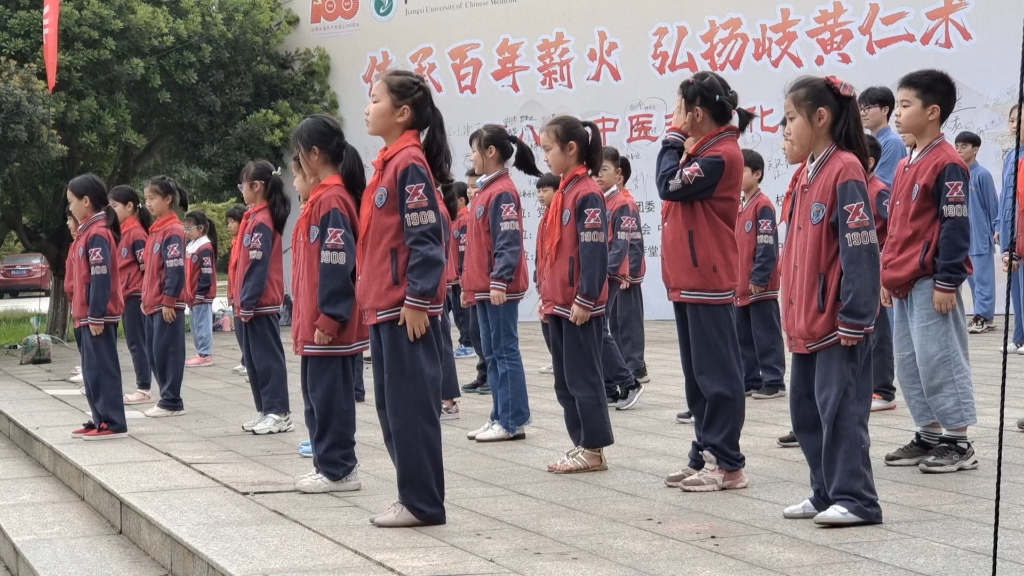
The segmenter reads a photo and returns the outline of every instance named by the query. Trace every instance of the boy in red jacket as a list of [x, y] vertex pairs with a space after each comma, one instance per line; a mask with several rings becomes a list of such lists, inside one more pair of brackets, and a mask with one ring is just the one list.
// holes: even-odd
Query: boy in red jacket
[[[875, 329], [872, 345], [872, 373], [873, 389], [871, 411], [891, 410], [896, 408], [894, 378], [894, 366], [891, 316], [892, 310], [882, 307], [876, 320]], [[882, 155], [881, 143], [873, 136], [867, 135], [870, 171], [867, 181], [867, 185], [877, 231], [879, 250], [883, 252], [887, 233], [887, 225], [891, 192], [890, 187], [875, 172]]]
[[759, 185], [763, 178], [764, 158], [754, 150], [743, 149], [744, 170], [742, 188], [744, 196], [736, 222], [735, 236], [739, 253], [738, 284], [736, 298], [736, 322], [743, 368], [746, 394], [756, 399], [773, 399], [785, 397], [786, 393], [784, 380], [785, 364], [778, 296], [780, 277], [778, 265], [776, 216], [773, 203], [760, 189]]
[[922, 70], [905, 75], [900, 81], [895, 116], [898, 131], [913, 135], [915, 145], [910, 155], [899, 163], [893, 185], [886, 248], [882, 256], [882, 304], [894, 308], [894, 356], [902, 393], [918, 430], [911, 443], [885, 456], [887, 466], [918, 466], [922, 472], [939, 473], [976, 469], [980, 465], [966, 430], [976, 423], [972, 378], [968, 356], [967, 329], [960, 287], [970, 273], [969, 171], [951, 144], [945, 140], [941, 128], [956, 106], [957, 92], [953, 78], [939, 70]]

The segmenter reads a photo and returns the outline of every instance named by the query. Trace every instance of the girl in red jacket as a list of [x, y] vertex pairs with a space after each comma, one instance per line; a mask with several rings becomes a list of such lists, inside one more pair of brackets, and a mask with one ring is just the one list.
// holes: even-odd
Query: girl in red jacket
[[290, 212], [291, 202], [285, 191], [280, 169], [264, 159], [248, 163], [241, 172], [239, 188], [246, 203], [252, 207], [244, 214], [240, 230], [242, 240], [234, 274], [233, 299], [239, 308], [245, 363], [257, 413], [242, 425], [242, 429], [257, 435], [275, 434], [293, 430], [290, 412], [284, 351], [280, 335], [279, 314], [284, 295], [284, 285], [282, 235]]
[[561, 474], [607, 470], [603, 448], [612, 444], [613, 440], [602, 374], [601, 352], [607, 294], [608, 250], [604, 196], [592, 177], [601, 169], [603, 157], [601, 135], [595, 124], [567, 116], [558, 116], [547, 123], [540, 134], [546, 161], [552, 172], [561, 176], [561, 184], [545, 214], [541, 225], [539, 242], [541, 253], [538, 265], [542, 315], [547, 319], [551, 343], [556, 396], [563, 409], [566, 425], [574, 447], [561, 459], [548, 465], [548, 471]]
[[213, 365], [213, 319], [212, 304], [217, 294], [217, 284], [216, 263], [218, 252], [218, 240], [216, 228], [203, 211], [196, 210], [186, 214], [184, 222], [186, 237], [189, 241], [186, 247], [186, 277], [190, 306], [190, 325], [197, 356], [185, 362], [187, 367], [204, 367]]
[[479, 442], [507, 441], [526, 437], [523, 428], [530, 420], [526, 381], [518, 337], [518, 307], [529, 285], [529, 272], [526, 262], [522, 225], [523, 215], [521, 198], [506, 165], [514, 158], [513, 167], [530, 176], [541, 177], [532, 152], [526, 144], [499, 125], [486, 124], [471, 135], [469, 140], [475, 173], [481, 174], [477, 181], [478, 190], [470, 206], [467, 245], [461, 282], [463, 304], [475, 305], [480, 326], [483, 351], [488, 370], [488, 380], [492, 389], [493, 408], [487, 423], [468, 436]]
[[117, 326], [124, 308], [117, 263], [115, 257], [120, 231], [117, 215], [110, 205], [105, 183], [97, 176], [90, 173], [75, 178], [68, 183], [66, 195], [71, 213], [80, 223], [76, 244], [74, 268], [76, 289], [71, 303], [73, 317], [80, 326], [83, 373], [87, 399], [93, 419], [83, 427], [72, 432], [72, 436], [90, 440], [101, 440], [127, 437], [127, 426], [121, 388], [121, 374], [117, 351]]
[[452, 159], [442, 116], [434, 103], [429, 85], [421, 76], [395, 69], [382, 75], [373, 86], [366, 114], [367, 133], [383, 138], [385, 144], [373, 164], [375, 172], [361, 202], [357, 260], [359, 269], [369, 273], [357, 275], [357, 300], [370, 330], [376, 406], [386, 445], [396, 468], [400, 500], [371, 521], [379, 527], [400, 527], [446, 523], [440, 420], [442, 335], [440, 318], [446, 293], [445, 214], [435, 184], [450, 183]]
[[[74, 263], [77, 246], [76, 242], [79, 224], [72, 213], [68, 210], [66, 223], [72, 239], [65, 261], [65, 272], [63, 286], [68, 303], [73, 302], [75, 280]], [[81, 344], [80, 327], [73, 317], [73, 332], [75, 336], [76, 346], [80, 356], [80, 363], [72, 369], [72, 374], [68, 379], [69, 383], [80, 384], [79, 391], [85, 396], [84, 377], [81, 364]]]
[[355, 295], [356, 265], [355, 254], [359, 204], [365, 184], [362, 160], [346, 139], [338, 121], [329, 115], [314, 115], [304, 120], [295, 130], [292, 140], [300, 161], [300, 174], [317, 185], [297, 188], [304, 205], [293, 233], [293, 288], [294, 302], [292, 326], [293, 349], [301, 358], [301, 385], [315, 471], [296, 480], [295, 488], [304, 494], [360, 490], [361, 486], [356, 470], [357, 462], [355, 450], [357, 376], [363, 369], [360, 353], [369, 347], [369, 335], [358, 308]]
[[[234, 332], [240, 352], [244, 350], [242, 341], [241, 324], [238, 307], [233, 298], [234, 272], [241, 249], [241, 241], [240, 226], [244, 215], [246, 211], [246, 207], [242, 205], [236, 205], [226, 211], [225, 216], [229, 232], [232, 238], [229, 259], [227, 286], [228, 303], [231, 310]], [[243, 376], [247, 376], [247, 370], [243, 353], [237, 366], [232, 369], [233, 372]]]
[[121, 230], [117, 259], [125, 305], [123, 316], [125, 337], [135, 370], [137, 391], [123, 396], [126, 406], [153, 402], [151, 391], [152, 373], [146, 350], [145, 314], [142, 307], [142, 289], [145, 266], [145, 245], [153, 218], [141, 203], [138, 193], [131, 186], [119, 185], [110, 190], [110, 203], [119, 218]]
[[739, 134], [746, 129], [753, 115], [738, 105], [738, 96], [724, 79], [712, 72], [700, 72], [683, 81], [679, 89], [674, 116], [659, 153], [657, 183], [662, 205], [662, 274], [675, 313], [687, 404], [693, 416], [697, 439], [692, 444], [687, 467], [666, 477], [665, 484], [696, 492], [746, 488], [748, 480], [743, 471], [745, 460], [738, 444], [745, 414], [745, 399], [733, 300], [738, 282], [737, 274], [738, 254], [734, 233], [744, 166], [738, 142]]

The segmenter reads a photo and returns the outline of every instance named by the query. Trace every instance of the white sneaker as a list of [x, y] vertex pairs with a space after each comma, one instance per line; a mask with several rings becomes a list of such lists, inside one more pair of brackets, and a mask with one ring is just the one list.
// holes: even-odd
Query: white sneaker
[[79, 374], [83, 371], [80, 365], [77, 365], [72, 369], [71, 374]]
[[818, 512], [809, 500], [807, 498], [799, 504], [787, 507], [783, 512], [783, 517], [787, 519], [810, 519], [815, 518], [818, 514]]
[[185, 415], [185, 410], [173, 411], [164, 409], [158, 406], [155, 406], [144, 411], [144, 415], [148, 417], [155, 418], [170, 417]]
[[538, 370], [539, 374], [546, 374], [551, 375], [554, 373], [553, 370], [553, 366], [554, 365], [550, 364]]
[[73, 383], [80, 384], [84, 384], [84, 375], [80, 372], [75, 374], [68, 378], [68, 382]]
[[[1024, 348], [1012, 342], [1007, 344], [1005, 350], [1009, 354], [1020, 353], [1020, 350]], [[1005, 351], [1001, 348], [1000, 347], [999, 352]]]
[[382, 512], [374, 515], [369, 518], [371, 525], [376, 519], [384, 517], [392, 514], [397, 507], [402, 506], [400, 501], [397, 501], [392, 504], [386, 509]]
[[243, 364], [239, 364], [232, 369], [232, 372], [236, 374], [242, 375], [246, 374], [246, 368]]
[[312, 474], [298, 478], [295, 483], [295, 489], [300, 492], [309, 494], [313, 494], [333, 492], [343, 492], [356, 491], [361, 489], [361, 483], [356, 472], [344, 477], [337, 481], [332, 481], [319, 473], [315, 472]]
[[414, 527], [426, 524], [414, 516], [402, 503], [397, 503], [391, 508], [389, 513], [375, 517], [371, 522], [378, 527], [389, 528]]
[[478, 429], [467, 433], [467, 438], [470, 440], [476, 440], [477, 436], [486, 432], [489, 431], [494, 423], [489, 421]]
[[478, 442], [493, 442], [513, 440], [515, 435], [506, 431], [500, 424], [494, 423], [489, 430], [486, 431], [477, 435], [475, 439]]
[[870, 523], [851, 513], [846, 509], [839, 505], [832, 505], [829, 509], [816, 515], [813, 520], [816, 524], [828, 526], [850, 526]]
[[891, 410], [897, 408], [897, 403], [895, 399], [891, 400], [887, 400], [878, 395], [873, 395], [870, 411], [873, 412]]
[[1019, 355], [1024, 355], [1024, 346], [1019, 346], [1018, 348], [1017, 346], [1016, 354]]
[[262, 420], [264, 416], [262, 412], [256, 412], [252, 418], [244, 423], [243, 423], [242, 427], [243, 431], [252, 432], [253, 428]]
[[253, 428], [252, 433], [258, 435], [263, 435], [280, 433], [292, 431], [294, 427], [289, 415], [266, 414]]

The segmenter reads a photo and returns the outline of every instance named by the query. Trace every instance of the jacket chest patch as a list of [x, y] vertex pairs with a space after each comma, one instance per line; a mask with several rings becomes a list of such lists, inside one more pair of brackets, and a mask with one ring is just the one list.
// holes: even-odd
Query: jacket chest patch
[[79, 246], [78, 251], [78, 258], [81, 259], [84, 253], [84, 248], [83, 246]]
[[425, 190], [425, 184], [419, 183], [406, 186], [407, 197], [406, 202], [406, 207], [412, 209], [426, 207], [428, 204], [428, 199]]
[[563, 226], [567, 225], [571, 217], [571, 212], [569, 209], [565, 209], [562, 214], [562, 224]]
[[819, 224], [823, 220], [826, 210], [826, 206], [822, 203], [816, 202], [812, 204], [810, 214], [810, 219], [812, 224], [815, 225]]
[[194, 254], [193, 255], [191, 258], [191, 259], [193, 263], [198, 263], [199, 259], [198, 255]]
[[121, 257], [122, 259], [127, 258], [128, 254], [128, 250], [127, 247], [125, 247], [121, 249]]
[[744, 228], [746, 233], [749, 233], [752, 229], [753, 225], [753, 221], [747, 220], [744, 226]]
[[313, 243], [317, 240], [319, 233], [319, 228], [316, 226], [310, 226], [309, 232], [308, 237], [309, 235], [309, 243]]
[[161, 246], [161, 242], [154, 242], [153, 254], [158, 254]]
[[482, 218], [484, 214], [485, 210], [484, 206], [482, 204], [477, 206], [476, 213], [476, 217], [478, 220]]
[[385, 187], [379, 187], [374, 197], [374, 204], [378, 209], [382, 207], [387, 200], [388, 192]]
[[920, 186], [919, 184], [915, 184], [912, 193], [912, 202], [916, 200], [919, 194], [920, 190]]

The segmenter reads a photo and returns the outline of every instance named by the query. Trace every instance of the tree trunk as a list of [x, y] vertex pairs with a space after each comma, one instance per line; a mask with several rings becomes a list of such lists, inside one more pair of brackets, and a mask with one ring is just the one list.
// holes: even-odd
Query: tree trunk
[[69, 301], [63, 289], [63, 275], [59, 276], [53, 275], [53, 287], [50, 298], [49, 307], [46, 325], [46, 332], [52, 336], [64, 340], [67, 338], [68, 321], [70, 316]]

